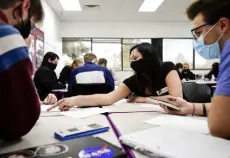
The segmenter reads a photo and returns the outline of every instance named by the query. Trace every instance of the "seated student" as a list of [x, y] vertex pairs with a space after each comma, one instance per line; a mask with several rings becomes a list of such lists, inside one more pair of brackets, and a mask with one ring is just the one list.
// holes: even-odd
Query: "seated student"
[[0, 118], [0, 139], [7, 140], [15, 140], [20, 138], [28, 133], [32, 128], [35, 124], [39, 117], [40, 113], [40, 105], [38, 96], [32, 80], [33, 70], [32, 64], [28, 55], [28, 51], [27, 46], [24, 39], [25, 39], [29, 36], [31, 28], [33, 28], [35, 23], [42, 21], [44, 16], [43, 12], [43, 8], [40, 0], [5, 0], [0, 3], [0, 49], [0, 85], [2, 92], [0, 96], [1, 103]]
[[104, 58], [100, 58], [98, 61], [98, 65], [99, 65], [106, 68], [110, 71], [112, 75], [114, 80], [117, 81], [117, 78], [114, 70], [108, 67], [107, 66], [107, 60]]
[[74, 59], [71, 65], [70, 66], [68, 65], [63, 68], [60, 74], [60, 76], [58, 80], [60, 83], [64, 84], [68, 84], [68, 83], [70, 79], [71, 74], [73, 70], [84, 65], [84, 62], [80, 59]]
[[189, 19], [193, 21], [194, 29], [192, 30], [195, 40], [194, 48], [203, 58], [208, 59], [212, 59], [220, 57], [219, 75], [218, 80], [217, 87], [213, 98], [212, 103], [206, 104], [193, 103], [189, 103], [180, 98], [170, 97], [169, 99], [173, 100], [181, 107], [181, 111], [174, 111], [170, 109], [163, 107], [167, 112], [171, 114], [182, 115], [194, 114], [204, 116], [208, 116], [208, 122], [210, 133], [214, 136], [223, 138], [230, 139], [230, 72], [230, 18], [230, 14], [229, 10], [230, 6], [230, 1], [221, 1], [217, 0], [207, 1], [199, 0], [194, 2], [187, 10], [187, 14]]
[[195, 80], [195, 74], [192, 73], [189, 68], [189, 64], [188, 63], [184, 63], [183, 65], [183, 69], [181, 75], [182, 73], [182, 78], [188, 80]]
[[56, 69], [59, 59], [58, 55], [52, 52], [47, 52], [44, 57], [41, 65], [34, 75], [34, 82], [41, 100], [44, 100], [47, 95], [53, 90], [57, 89], [61, 89], [65, 88], [65, 85], [58, 83], [57, 77], [55, 72], [54, 70]]
[[216, 62], [212, 64], [212, 67], [209, 73], [205, 75], [205, 78], [208, 78], [210, 81], [212, 78], [212, 76], [213, 74], [216, 80], [218, 78], [219, 70], [219, 64], [220, 63]]
[[183, 67], [182, 63], [177, 63], [176, 65], [176, 69], [179, 76], [182, 81], [183, 78], [182, 73]]
[[128, 96], [132, 93], [136, 96], [141, 96], [134, 99], [137, 102], [147, 102], [147, 99], [144, 97], [153, 96], [160, 96], [168, 94], [174, 96], [182, 97], [182, 87], [181, 82], [177, 73], [175, 69], [175, 65], [173, 63], [169, 62], [162, 63], [158, 55], [154, 50], [152, 45], [148, 43], [143, 43], [133, 47], [130, 51], [131, 68], [135, 71], [135, 75], [134, 75], [127, 79], [114, 91], [108, 94], [98, 94], [86, 96], [79, 96], [68, 98], [61, 100], [48, 110], [58, 107], [62, 110], [67, 110], [72, 107], [77, 106], [103, 106], [110, 105]]
[[97, 60], [97, 56], [91, 53], [89, 53], [85, 55], [84, 58], [85, 65], [76, 69], [72, 72], [70, 82], [68, 87], [68, 91], [71, 92], [72, 92], [72, 88], [75, 84], [79, 83], [80, 84], [89, 84], [102, 83], [106, 83], [112, 87], [114, 90], [114, 81], [112, 76], [109, 70], [103, 67], [99, 66], [95, 64]]

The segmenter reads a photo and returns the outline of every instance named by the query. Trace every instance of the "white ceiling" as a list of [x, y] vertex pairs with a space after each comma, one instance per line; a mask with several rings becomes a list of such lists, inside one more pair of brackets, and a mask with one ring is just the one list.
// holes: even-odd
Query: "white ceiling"
[[187, 7], [193, 0], [165, 0], [161, 6], [160, 6], [156, 12], [152, 13], [139, 13], [138, 10], [142, 4], [143, 0], [80, 0], [80, 5], [100, 5], [100, 8], [92, 9], [84, 9], [80, 12], [65, 12], [59, 2], [59, 0], [46, 0], [47, 2], [62, 21], [100, 21], [125, 22], [186, 22], [188, 21], [185, 15], [185, 11]]

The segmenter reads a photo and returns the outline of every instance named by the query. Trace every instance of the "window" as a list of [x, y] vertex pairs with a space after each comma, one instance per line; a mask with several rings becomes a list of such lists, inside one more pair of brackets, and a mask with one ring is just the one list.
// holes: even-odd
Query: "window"
[[189, 63], [190, 67], [190, 69], [193, 69], [193, 40], [191, 39], [163, 39], [163, 61], [171, 61], [176, 64], [177, 63], [179, 62], [183, 64], [184, 63], [186, 62]]
[[97, 57], [98, 59], [103, 58], [107, 59], [108, 63], [107, 62], [108, 67], [109, 67], [116, 70], [121, 70], [121, 39], [93, 39], [93, 45], [92, 43], [93, 52]]
[[63, 57], [65, 64], [71, 64], [73, 59], [78, 58], [78, 57], [83, 58], [83, 55], [86, 53], [90, 53], [91, 51], [91, 39], [63, 39]]
[[123, 39], [123, 55], [122, 53], [123, 57], [123, 70], [131, 70], [130, 65], [130, 49], [134, 46], [141, 43], [146, 42], [151, 43], [151, 39]]
[[195, 68], [198, 69], [211, 69], [213, 63], [216, 62], [220, 62], [220, 59], [208, 60], [207, 60], [202, 57], [197, 53], [195, 53]]

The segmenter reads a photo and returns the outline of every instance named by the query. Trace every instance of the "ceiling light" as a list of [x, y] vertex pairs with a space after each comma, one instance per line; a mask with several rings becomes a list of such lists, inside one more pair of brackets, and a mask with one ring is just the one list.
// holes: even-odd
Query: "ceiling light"
[[81, 7], [79, 1], [80, 0], [59, 0], [60, 2], [60, 3], [65, 11], [81, 11]]
[[139, 10], [139, 12], [155, 12], [163, 2], [165, 0], [144, 0], [144, 1]]

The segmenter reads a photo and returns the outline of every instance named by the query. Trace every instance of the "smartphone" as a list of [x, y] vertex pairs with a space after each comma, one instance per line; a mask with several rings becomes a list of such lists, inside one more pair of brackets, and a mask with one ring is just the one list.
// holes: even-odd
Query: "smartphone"
[[179, 106], [178, 108], [178, 106], [166, 101], [166, 100], [159, 99], [153, 98], [147, 98], [148, 100], [149, 101], [154, 103], [155, 105], [156, 103], [161, 104], [168, 107], [173, 109], [176, 110], [180, 111], [181, 110]]

